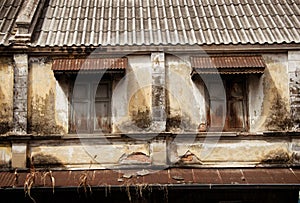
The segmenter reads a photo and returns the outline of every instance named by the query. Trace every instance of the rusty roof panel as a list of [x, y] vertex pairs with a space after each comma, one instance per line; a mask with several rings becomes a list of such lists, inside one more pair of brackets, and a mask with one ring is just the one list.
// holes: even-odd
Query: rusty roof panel
[[144, 176], [144, 179], [145, 183], [156, 183], [154, 182], [158, 183], [163, 182], [166, 184], [171, 184], [171, 181], [175, 182], [175, 180], [171, 180], [170, 173], [170, 171], [168, 170], [163, 170], [156, 173], [151, 173], [148, 175]]
[[243, 174], [248, 184], [262, 184], [269, 183], [273, 184], [274, 183], [270, 176], [267, 173], [264, 169], [258, 170], [256, 171], [252, 169], [244, 169], [243, 172]]
[[299, 12], [300, 2], [291, 0], [286, 1], [270, 0], [266, 1], [256, 0], [246, 2], [241, 0], [231, 1], [211, 1], [201, 0], [197, 1], [189, 0], [180, 1], [176, 0], [159, 0], [155, 1], [149, 0], [129, 0], [119, 1], [103, 0], [99, 1], [93, 0], [73, 0], [73, 4], [57, 0], [49, 0], [49, 2], [44, 8], [43, 15], [39, 17], [38, 25], [35, 31], [32, 46], [123, 46], [127, 45], [131, 46], [152, 45], [205, 45], [256, 44], [295, 43], [300, 43], [300, 10]]
[[243, 55], [239, 56], [229, 56], [219, 55], [217, 56], [197, 56], [191, 57], [191, 61], [192, 67], [197, 68], [264, 68], [266, 65], [262, 57], [262, 56]]
[[13, 173], [5, 172], [1, 172], [0, 175], [0, 187], [6, 187], [4, 186], [11, 187], [13, 185], [14, 181], [14, 175]]
[[256, 74], [256, 73], [260, 74], [264, 73], [264, 68], [265, 70], [266, 65], [262, 57], [263, 56], [246, 55], [234, 56], [230, 56], [219, 55], [215, 56], [195, 56], [191, 57], [191, 64], [195, 71], [200, 74]]
[[213, 170], [209, 169], [193, 169], [193, 172], [194, 182], [200, 184], [198, 183], [205, 184], [223, 184], [223, 182], [218, 170], [217, 169]]
[[[155, 171], [139, 170], [141, 171], [133, 170], [122, 171], [116, 170], [108, 170], [64, 171], [52, 171], [52, 176], [55, 180], [55, 187], [79, 187], [85, 178], [86, 182], [84, 182], [92, 187], [122, 186], [143, 185], [168, 185], [172, 186], [179, 185], [190, 185], [201, 186], [214, 185], [218, 186], [227, 185], [240, 186], [275, 185], [289, 185], [300, 186], [300, 178], [299, 180], [300, 169], [292, 169], [286, 168], [282, 169], [274, 168], [256, 168], [234, 169], [199, 169], [194, 168], [189, 169], [177, 168], [168, 169]], [[17, 172], [18, 178], [16, 183], [16, 181], [14, 172], [0, 172], [0, 188], [24, 187], [25, 180], [28, 172]], [[35, 171], [34, 173], [35, 179], [33, 187], [52, 187], [50, 172], [48, 171]]]
[[182, 182], [187, 183], [194, 183], [193, 173], [194, 172], [190, 170], [192, 169], [172, 169], [174, 170], [170, 170], [170, 175], [169, 173], [170, 177], [171, 183], [178, 183]]
[[267, 171], [268, 174], [276, 184], [278, 182], [283, 182], [287, 184], [295, 184], [299, 183], [299, 179], [292, 173], [290, 169], [277, 169], [273, 171]]
[[114, 70], [123, 70], [127, 68], [127, 59], [125, 58], [100, 58], [96, 59], [56, 59], [53, 61], [52, 70], [57, 71], [70, 71], [89, 70], [107, 70], [105, 69]]

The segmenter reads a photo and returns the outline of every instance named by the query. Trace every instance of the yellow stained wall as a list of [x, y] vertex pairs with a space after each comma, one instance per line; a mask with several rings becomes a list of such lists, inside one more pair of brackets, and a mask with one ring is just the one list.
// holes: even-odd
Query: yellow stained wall
[[[29, 73], [28, 102], [28, 132], [35, 134], [62, 134], [66, 133], [68, 129], [67, 120], [67, 116], [64, 115], [65, 119], [61, 119], [58, 114], [59, 104], [60, 103], [56, 101], [60, 98], [58, 93], [63, 94], [60, 86], [57, 82], [51, 69], [52, 63], [45, 63], [40, 60], [31, 60], [34, 61], [30, 64]], [[61, 105], [68, 107], [67, 101], [63, 95], [62, 97]]]
[[125, 75], [113, 90], [112, 95], [112, 111], [113, 133], [123, 133], [138, 132], [150, 130], [149, 128], [151, 124], [151, 116], [152, 94], [151, 83], [152, 79], [151, 74], [151, 61], [150, 56], [144, 55], [140, 55], [136, 56], [127, 56], [129, 65]]
[[12, 127], [13, 115], [13, 74], [14, 74], [13, 70], [12, 59], [10, 58], [0, 58], [0, 134], [4, 134], [10, 131], [11, 127]]
[[271, 54], [263, 56], [266, 63], [267, 67], [264, 74], [263, 83], [263, 94], [264, 96], [262, 108], [262, 114], [261, 118], [264, 123], [263, 130], [288, 130], [290, 125], [291, 126], [289, 113], [290, 115], [289, 88], [288, 63], [287, 54]]

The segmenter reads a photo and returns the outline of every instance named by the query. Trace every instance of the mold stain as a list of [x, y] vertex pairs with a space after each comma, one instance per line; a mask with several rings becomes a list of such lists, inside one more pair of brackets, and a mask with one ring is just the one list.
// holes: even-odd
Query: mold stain
[[266, 155], [265, 156], [261, 162], [263, 164], [281, 164], [288, 163], [291, 159], [291, 158], [287, 152], [283, 150], [272, 150]]
[[266, 120], [266, 127], [270, 130], [290, 130], [293, 126], [293, 121], [287, 108], [288, 104], [282, 99], [278, 93], [277, 93], [271, 103], [270, 113], [267, 119]]
[[38, 153], [31, 157], [31, 160], [27, 162], [32, 164], [36, 167], [41, 168], [45, 168], [54, 167], [65, 168], [61, 161], [58, 158], [51, 155], [44, 154], [42, 153]]
[[144, 111], [140, 110], [139, 110], [131, 116], [132, 121], [136, 124], [136, 126], [143, 129], [151, 127], [150, 126], [152, 121], [149, 108], [146, 108]]
[[166, 123], [166, 128], [168, 132], [187, 131], [185, 132], [192, 131], [192, 129], [197, 129], [197, 127], [192, 124], [191, 121], [190, 117], [187, 115], [177, 115], [179, 114], [172, 116], [169, 112]]
[[53, 91], [51, 91], [47, 94], [45, 98], [39, 97], [34, 100], [31, 103], [31, 113], [29, 117], [28, 124], [28, 129], [30, 133], [35, 134], [58, 134], [65, 133], [63, 127], [56, 124], [55, 113], [55, 96]]

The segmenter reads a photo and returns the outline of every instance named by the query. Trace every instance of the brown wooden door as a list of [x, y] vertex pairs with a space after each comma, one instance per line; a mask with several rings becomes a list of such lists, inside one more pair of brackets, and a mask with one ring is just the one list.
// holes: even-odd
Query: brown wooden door
[[111, 89], [110, 91], [111, 86], [109, 81], [105, 82], [100, 81], [99, 84], [94, 82], [88, 82], [76, 83], [76, 86], [74, 86], [72, 103], [71, 122], [70, 131], [74, 133], [85, 133], [110, 132], [111, 130]]

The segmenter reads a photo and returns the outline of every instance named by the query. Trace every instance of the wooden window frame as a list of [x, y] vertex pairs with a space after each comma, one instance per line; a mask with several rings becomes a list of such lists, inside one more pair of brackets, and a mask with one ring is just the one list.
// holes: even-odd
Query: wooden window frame
[[[69, 111], [69, 133], [72, 134], [76, 133], [85, 134], [109, 133], [111, 133], [112, 129], [112, 88], [113, 82], [111, 78], [112, 77], [108, 77], [104, 76], [102, 80], [99, 82], [95, 80], [93, 80], [93, 76], [91, 74], [91, 81], [83, 82], [76, 82], [76, 86], [78, 84], [88, 84], [89, 88], [88, 87], [89, 91], [87, 100], [88, 106], [89, 104], [87, 118], [88, 122], [87, 126], [87, 130], [77, 129], [76, 131], [76, 128], [74, 124], [74, 108], [73, 110], [75, 103], [73, 102], [81, 102], [81, 100], [77, 100], [76, 98], [73, 98], [73, 93], [75, 82], [76, 77], [73, 78], [72, 83], [70, 86], [70, 95], [69, 102], [70, 100]], [[108, 104], [108, 108], [107, 106], [108, 112], [108, 118], [109, 126], [107, 129], [97, 130], [95, 127], [95, 120], [94, 120], [96, 112], [95, 111], [95, 102], [98, 102], [107, 102]], [[96, 95], [96, 91], [95, 87], [99, 88], [97, 87], [102, 84], [107, 84], [108, 88], [108, 97], [106, 98], [97, 98], [95, 94], [95, 100], [93, 100], [92, 95], [94, 92]]]
[[[206, 106], [207, 110], [206, 109], [207, 115], [207, 119], [209, 131], [220, 131], [222, 128], [222, 131], [227, 132], [245, 132], [249, 131], [249, 117], [248, 98], [248, 94], [249, 92], [247, 88], [248, 86], [248, 77], [245, 75], [223, 75], [221, 76], [225, 91], [226, 97], [224, 98], [211, 98], [207, 89], [207, 87], [205, 93], [206, 102], [209, 102]], [[242, 103], [243, 123], [243, 127], [232, 127], [230, 121], [232, 118], [231, 114], [234, 113], [230, 110], [230, 106], [233, 102], [230, 98], [229, 92], [230, 86], [229, 84], [235, 83], [236, 82], [242, 83], [242, 89], [243, 97], [241, 101]], [[219, 125], [212, 122], [212, 106], [213, 102], [224, 102], [225, 99], [226, 101], [226, 112], [225, 119], [223, 118], [224, 123], [220, 123]], [[214, 80], [212, 79], [210, 80], [208, 85], [210, 85]]]

